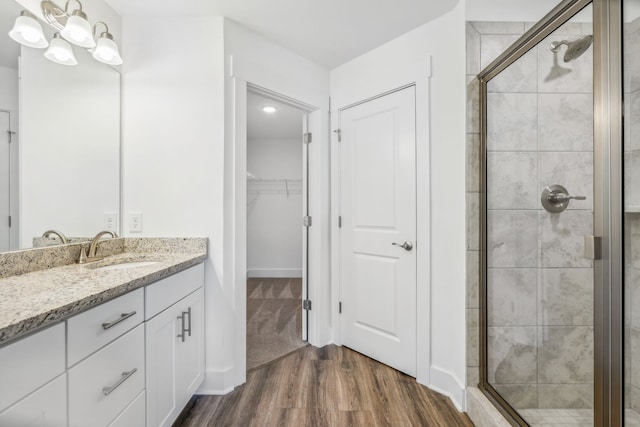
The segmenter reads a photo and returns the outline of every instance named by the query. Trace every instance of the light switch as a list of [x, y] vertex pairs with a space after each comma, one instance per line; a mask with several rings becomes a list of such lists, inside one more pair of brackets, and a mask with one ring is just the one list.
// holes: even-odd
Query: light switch
[[129, 214], [129, 232], [134, 233], [141, 233], [143, 230], [143, 218], [142, 213], [138, 212], [133, 212]]

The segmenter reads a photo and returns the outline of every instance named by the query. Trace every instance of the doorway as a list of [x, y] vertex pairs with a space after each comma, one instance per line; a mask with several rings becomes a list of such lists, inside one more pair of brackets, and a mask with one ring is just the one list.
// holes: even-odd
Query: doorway
[[306, 228], [303, 224], [303, 218], [306, 214], [306, 180], [304, 176], [307, 151], [304, 145], [306, 115], [304, 111], [290, 104], [250, 89], [247, 93], [247, 271], [247, 370], [254, 369], [279, 358], [306, 345], [306, 311], [302, 308], [306, 293]]

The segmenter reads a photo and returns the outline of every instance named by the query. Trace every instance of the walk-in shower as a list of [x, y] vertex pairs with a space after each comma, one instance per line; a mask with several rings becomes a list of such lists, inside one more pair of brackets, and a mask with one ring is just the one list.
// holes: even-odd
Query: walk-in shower
[[504, 28], [529, 28], [501, 52], [495, 52], [496, 41], [505, 34], [486, 36], [486, 43], [478, 43], [484, 68], [479, 75], [479, 181], [480, 245], [479, 387], [514, 425], [542, 425], [565, 424], [589, 426], [640, 425], [640, 306], [640, 263], [640, 0], [564, 0], [539, 23], [511, 23]]

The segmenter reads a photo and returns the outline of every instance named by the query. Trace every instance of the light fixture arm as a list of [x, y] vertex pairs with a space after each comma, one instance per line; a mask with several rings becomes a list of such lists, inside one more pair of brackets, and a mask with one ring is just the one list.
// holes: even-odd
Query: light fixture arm
[[105, 31], [101, 33], [101, 37], [103, 36], [113, 39], [109, 31], [108, 25], [104, 22], [102, 21], [98, 21], [100, 22], [96, 22], [93, 27], [93, 35], [95, 39], [97, 32], [96, 32], [98, 25], [102, 24], [105, 28]]
[[65, 2], [65, 6], [64, 10], [65, 14], [69, 14], [68, 13], [69, 4], [73, 1], [77, 2], [79, 6], [79, 9], [76, 9], [83, 13], [83, 8], [82, 3], [78, 0], [67, 0], [66, 4]]

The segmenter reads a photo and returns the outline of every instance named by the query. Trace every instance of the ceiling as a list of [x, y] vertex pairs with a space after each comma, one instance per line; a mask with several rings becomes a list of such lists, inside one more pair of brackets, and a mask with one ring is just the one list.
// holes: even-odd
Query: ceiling
[[457, 0], [243, 0], [106, 0], [119, 14], [125, 17], [135, 15], [142, 16], [213, 15], [224, 16], [233, 20], [328, 69], [334, 68], [376, 47], [448, 12], [457, 4]]
[[[304, 112], [301, 110], [252, 92], [248, 92], [247, 107], [247, 139], [283, 139], [296, 138], [301, 140], [303, 131], [302, 123]], [[278, 108], [277, 112], [270, 114], [264, 113], [260, 108], [265, 105], [272, 105]]]

